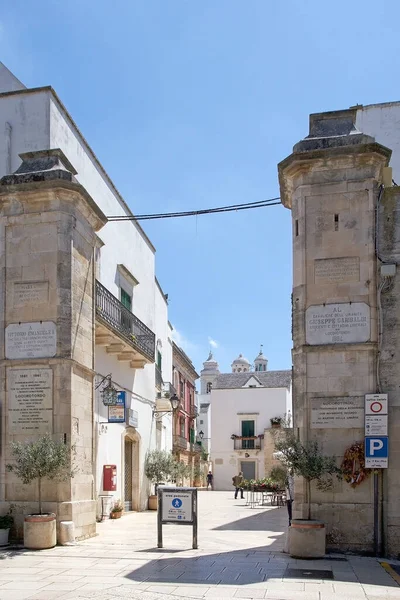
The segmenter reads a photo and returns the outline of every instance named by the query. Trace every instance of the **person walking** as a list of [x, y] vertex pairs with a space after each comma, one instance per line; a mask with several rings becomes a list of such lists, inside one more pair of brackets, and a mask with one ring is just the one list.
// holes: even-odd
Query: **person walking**
[[243, 472], [238, 472], [240, 473], [232, 478], [232, 482], [235, 488], [235, 493], [234, 497], [236, 500], [238, 495], [239, 489], [241, 494], [241, 499], [244, 499], [243, 489], [241, 485], [243, 481]]
[[287, 506], [289, 522], [289, 526], [291, 526], [292, 516], [292, 506], [294, 498], [294, 479], [293, 475], [291, 471], [289, 471], [287, 477], [286, 493], [287, 499]]
[[211, 471], [209, 471], [207, 475], [207, 491], [209, 487], [213, 490], [213, 475]]

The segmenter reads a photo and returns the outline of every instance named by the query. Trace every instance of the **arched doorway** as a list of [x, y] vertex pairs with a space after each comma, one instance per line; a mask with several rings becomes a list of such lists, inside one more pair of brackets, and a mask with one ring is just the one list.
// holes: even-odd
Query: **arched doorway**
[[140, 436], [134, 428], [130, 427], [125, 430], [123, 438], [123, 469], [124, 483], [123, 488], [124, 494], [123, 499], [126, 511], [136, 510], [136, 511], [140, 509], [139, 502], [140, 495], [139, 482], [139, 454]]

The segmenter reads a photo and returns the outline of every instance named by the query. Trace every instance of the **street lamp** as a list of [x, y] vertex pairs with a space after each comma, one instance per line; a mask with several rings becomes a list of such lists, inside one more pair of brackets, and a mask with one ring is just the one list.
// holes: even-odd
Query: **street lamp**
[[173, 413], [177, 410], [180, 405], [180, 401], [177, 395], [175, 394], [169, 399], [171, 406], [171, 410], [161, 410], [153, 409], [153, 416], [155, 419], [159, 419], [161, 417], [165, 414], [169, 414]]
[[199, 434], [200, 439], [203, 440], [204, 436], [204, 432], [202, 431], [200, 431]]
[[118, 390], [114, 386], [112, 382], [112, 375], [110, 374], [105, 376], [95, 388], [96, 390], [107, 381], [106, 385], [103, 388], [100, 392], [101, 397], [104, 405], [108, 406], [117, 404], [118, 398]]

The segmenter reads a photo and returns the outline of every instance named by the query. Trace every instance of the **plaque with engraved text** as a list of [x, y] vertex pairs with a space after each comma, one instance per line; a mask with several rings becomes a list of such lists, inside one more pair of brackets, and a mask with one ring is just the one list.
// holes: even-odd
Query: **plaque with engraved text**
[[57, 338], [56, 334], [57, 328], [55, 323], [51, 321], [44, 321], [42, 322], [18, 323], [7, 325], [5, 332], [5, 350], [6, 358], [10, 359], [55, 357], [56, 352], [57, 342]]
[[306, 342], [311, 345], [319, 345], [343, 343], [354, 343], [367, 342], [370, 338], [370, 309], [368, 305], [364, 303], [340, 303], [336, 304], [317, 305], [309, 307], [306, 311]]
[[363, 397], [332, 397], [328, 398], [311, 398], [311, 428], [364, 428], [364, 402]]
[[8, 409], [9, 421], [8, 428], [10, 433], [15, 434], [42, 434], [47, 432], [52, 433], [53, 407], [52, 378], [52, 370], [48, 368], [41, 369], [12, 369], [8, 371]]
[[340, 258], [318, 259], [314, 260], [314, 271], [315, 283], [329, 283], [352, 282], [358, 282], [360, 279], [360, 270], [359, 257], [350, 257], [346, 258]]

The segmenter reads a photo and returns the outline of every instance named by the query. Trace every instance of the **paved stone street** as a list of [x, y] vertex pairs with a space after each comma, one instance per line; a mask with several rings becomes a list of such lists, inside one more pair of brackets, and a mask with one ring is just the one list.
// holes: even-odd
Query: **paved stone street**
[[[72, 546], [37, 552], [8, 550], [0, 552], [0, 600], [81, 600], [85, 599], [110, 600], [119, 598], [149, 600], [170, 600], [179, 598], [271, 598], [285, 600], [369, 600], [400, 598], [400, 587], [374, 558], [334, 556], [318, 561], [301, 561], [292, 559], [283, 553], [287, 514], [285, 508], [251, 508], [228, 492], [199, 492], [199, 550], [191, 550], [191, 527], [164, 526], [164, 550], [156, 550], [156, 514], [152, 512], [128, 514], [119, 520], [107, 521], [98, 525], [99, 536]], [[321, 570], [312, 580], [306, 575], [313, 569]], [[292, 573], [291, 569], [307, 570], [304, 573]], [[328, 579], [330, 570], [334, 579]]]

